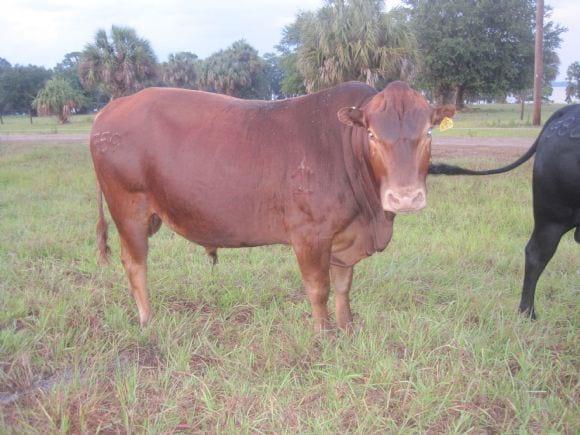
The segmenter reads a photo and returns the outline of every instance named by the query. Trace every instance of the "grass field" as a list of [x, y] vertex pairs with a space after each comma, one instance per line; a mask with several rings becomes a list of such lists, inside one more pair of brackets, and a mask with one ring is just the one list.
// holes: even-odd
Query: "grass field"
[[[351, 336], [333, 333], [320, 337], [310, 331], [310, 308], [303, 294], [297, 267], [289, 249], [281, 246], [220, 251], [220, 263], [213, 269], [202, 251], [164, 228], [151, 239], [149, 276], [155, 320], [144, 330], [139, 329], [135, 305], [128, 293], [120, 261], [104, 269], [97, 265], [94, 235], [96, 209], [92, 168], [87, 147], [76, 145], [0, 145], [0, 433], [104, 433], [247, 432], [377, 432], [576, 433], [580, 432], [579, 391], [579, 317], [580, 263], [572, 233], [566, 235], [540, 282], [537, 298], [539, 321], [531, 323], [516, 314], [523, 268], [523, 249], [531, 230], [530, 163], [507, 175], [485, 178], [430, 178], [429, 207], [420, 214], [396, 217], [394, 238], [387, 250], [357, 265], [352, 295], [357, 331]], [[118, 259], [118, 240], [113, 229], [110, 234], [114, 258]], [[479, 159], [468, 164], [488, 166], [498, 163]]]
[[[457, 114], [454, 119], [454, 128], [441, 133], [435, 128], [434, 135], [451, 136], [484, 137], [536, 137], [539, 131], [539, 127], [533, 127], [531, 123], [532, 105], [526, 105], [524, 120], [520, 122], [520, 106], [516, 104], [491, 104], [487, 105], [474, 105]], [[54, 133], [81, 133], [90, 131], [94, 115], [78, 115], [70, 118], [70, 123], [62, 125], [58, 123], [56, 117], [41, 117], [35, 118], [31, 125], [27, 116], [9, 116], [4, 118], [5, 124], [0, 126], [0, 134], [12, 134], [35, 133], [49, 134]], [[564, 105], [557, 104], [545, 104], [542, 109], [542, 120], [547, 120], [552, 113]]]
[[[489, 137], [536, 137], [540, 131], [540, 127], [533, 127], [531, 122], [532, 110], [532, 104], [526, 105], [524, 119], [520, 121], [520, 106], [516, 104], [489, 104], [485, 105], [476, 105], [470, 106], [465, 110], [456, 114], [454, 118], [454, 128], [440, 133], [438, 129], [434, 129], [435, 135], [448, 136]], [[561, 104], [545, 104], [542, 108], [542, 121], [545, 122], [555, 111], [564, 106]]]
[[59, 123], [57, 117], [34, 117], [31, 125], [29, 116], [3, 116], [4, 124], [0, 125], [0, 134], [23, 134], [30, 133], [45, 134], [68, 133], [88, 133], [90, 131], [94, 117], [94, 115], [78, 115], [70, 117], [70, 122], [63, 124]]

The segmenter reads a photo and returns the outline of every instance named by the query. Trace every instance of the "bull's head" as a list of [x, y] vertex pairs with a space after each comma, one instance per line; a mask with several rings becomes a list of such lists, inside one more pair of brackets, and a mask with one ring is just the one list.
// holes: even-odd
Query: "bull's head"
[[373, 174], [380, 188], [380, 198], [384, 210], [396, 213], [415, 212], [426, 206], [426, 182], [431, 152], [431, 128], [439, 124], [445, 117], [452, 117], [455, 113], [455, 106], [431, 107], [423, 96], [403, 82], [392, 82], [383, 91], [378, 93], [361, 108], [349, 107], [341, 109], [338, 113], [338, 117], [341, 122], [354, 128], [366, 128], [370, 153], [370, 163]]

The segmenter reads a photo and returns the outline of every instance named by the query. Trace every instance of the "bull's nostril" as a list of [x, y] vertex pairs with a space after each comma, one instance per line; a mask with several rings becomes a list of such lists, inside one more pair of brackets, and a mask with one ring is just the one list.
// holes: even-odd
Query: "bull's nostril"
[[414, 198], [412, 201], [413, 206], [414, 205], [418, 205], [423, 203], [425, 198], [423, 192], [419, 192]]
[[388, 201], [393, 204], [398, 205], [400, 204], [400, 200], [394, 195], [391, 193], [389, 193], [388, 196]]

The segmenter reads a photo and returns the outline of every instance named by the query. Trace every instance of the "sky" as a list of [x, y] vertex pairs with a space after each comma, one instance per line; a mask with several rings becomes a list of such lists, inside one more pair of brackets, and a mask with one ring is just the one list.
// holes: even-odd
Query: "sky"
[[[280, 42], [282, 28], [293, 21], [297, 11], [315, 9], [323, 5], [321, 0], [101, 0], [2, 0], [0, 20], [0, 55], [12, 64], [33, 64], [53, 68], [68, 52], [79, 51], [94, 38], [96, 31], [101, 28], [109, 30], [112, 24], [134, 27], [139, 36], [149, 40], [160, 61], [166, 60], [169, 54], [181, 51], [190, 51], [203, 58], [220, 49], [225, 48], [235, 41], [244, 38], [262, 54], [274, 50], [274, 46]], [[580, 60], [580, 0], [546, 0], [554, 9], [552, 19], [570, 29], [563, 36], [564, 41], [559, 52], [561, 63], [558, 80], [564, 80], [567, 66], [571, 63]], [[386, 0], [387, 8], [398, 5], [400, 1]]]

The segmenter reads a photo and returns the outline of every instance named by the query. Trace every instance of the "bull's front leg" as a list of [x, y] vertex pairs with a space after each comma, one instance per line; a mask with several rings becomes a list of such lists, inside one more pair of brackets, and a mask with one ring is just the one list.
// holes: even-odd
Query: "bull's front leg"
[[335, 296], [336, 320], [338, 328], [348, 331], [352, 331], [352, 316], [350, 307], [349, 294], [352, 282], [353, 274], [353, 267], [343, 267], [335, 265], [330, 265], [330, 272], [334, 288]]
[[329, 329], [329, 318], [327, 304], [330, 286], [330, 278], [329, 274], [331, 250], [331, 241], [320, 241], [315, 238], [302, 237], [298, 240], [293, 240], [293, 248], [295, 252], [300, 269], [304, 286], [312, 308], [312, 314], [316, 331], [323, 331]]

